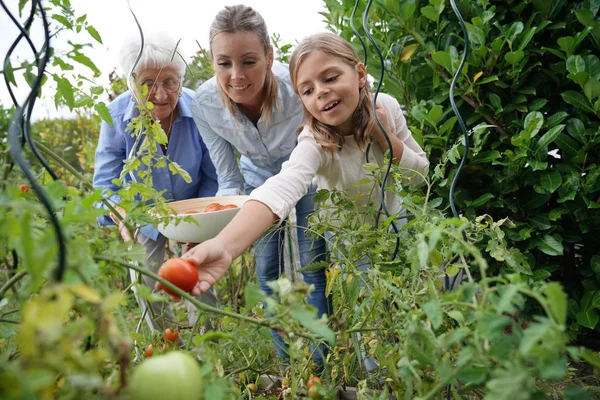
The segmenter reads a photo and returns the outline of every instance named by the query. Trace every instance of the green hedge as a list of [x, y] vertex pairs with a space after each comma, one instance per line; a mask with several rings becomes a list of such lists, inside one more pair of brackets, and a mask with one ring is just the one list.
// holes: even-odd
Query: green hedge
[[[598, 337], [600, 298], [600, 169], [598, 163], [600, 148], [600, 24], [598, 16], [600, 1], [530, 0], [511, 1], [459, 0], [457, 4], [468, 28], [470, 54], [455, 89], [456, 102], [470, 132], [471, 146], [466, 167], [462, 170], [455, 195], [456, 207], [469, 218], [488, 213], [496, 220], [508, 217], [513, 224], [504, 225], [505, 237], [511, 251], [494, 251], [498, 240], [478, 243], [497, 260], [495, 273], [514, 272], [529, 275], [532, 281], [556, 280], [562, 282], [569, 294], [571, 329], [582, 340]], [[369, 14], [369, 29], [384, 54], [386, 74], [382, 83], [382, 91], [394, 95], [404, 105], [411, 130], [423, 142], [432, 164], [431, 173], [439, 180], [438, 191], [444, 206], [448, 206], [449, 188], [464, 150], [461, 133], [448, 98], [451, 79], [456, 72], [465, 48], [462, 28], [448, 0], [380, 0], [373, 2]], [[355, 1], [325, 0], [328, 12], [324, 14], [331, 28], [353, 43], [361, 55], [363, 50], [350, 25], [350, 17]], [[379, 77], [380, 63], [376, 52], [359, 29], [368, 46], [368, 71], [375, 79]], [[361, 2], [353, 24], [361, 28], [365, 2]]]

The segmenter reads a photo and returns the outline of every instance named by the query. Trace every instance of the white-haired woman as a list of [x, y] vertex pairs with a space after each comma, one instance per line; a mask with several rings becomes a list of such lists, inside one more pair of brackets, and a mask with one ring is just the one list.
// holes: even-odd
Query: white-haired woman
[[[168, 143], [157, 151], [183, 167], [193, 179], [188, 183], [179, 175], [171, 175], [168, 166], [152, 168], [152, 182], [156, 191], [164, 191], [163, 196], [170, 201], [201, 197], [214, 196], [218, 187], [216, 172], [206, 147], [192, 118], [190, 107], [194, 94], [192, 90], [182, 87], [186, 66], [182, 58], [177, 52], [177, 42], [163, 33], [145, 34], [144, 47], [140, 58], [132, 72], [137, 86], [147, 85], [148, 97], [140, 100], [153, 102], [152, 115], [160, 124], [168, 138]], [[114, 124], [102, 123], [95, 156], [94, 187], [112, 193], [110, 200], [116, 205], [120, 204], [119, 187], [113, 181], [119, 179], [124, 164], [136, 141], [128, 127], [131, 120], [139, 114], [136, 98], [141, 95], [127, 91], [111, 102], [108, 107]], [[155, 273], [165, 260], [165, 250], [168, 240], [150, 224], [141, 228], [136, 240], [146, 248], [146, 266]], [[120, 51], [120, 64], [124, 73], [128, 74], [134, 64], [139, 52], [141, 42], [139, 37], [131, 37], [124, 42]], [[163, 330], [167, 326], [172, 326], [174, 321], [170, 306], [157, 301], [150, 305], [158, 318], [153, 321], [155, 328]], [[207, 295], [201, 295], [199, 300], [211, 305], [216, 305], [216, 295], [213, 290]], [[99, 218], [100, 225], [112, 225], [114, 216], [105, 215]], [[188, 303], [188, 314], [190, 325], [196, 320], [192, 305]], [[127, 230], [119, 223], [119, 229], [124, 240], [130, 240]], [[144, 276], [144, 281], [149, 287], [154, 288], [154, 281]], [[125, 181], [130, 181], [131, 177], [127, 174]], [[209, 321], [205, 327], [210, 327]]]

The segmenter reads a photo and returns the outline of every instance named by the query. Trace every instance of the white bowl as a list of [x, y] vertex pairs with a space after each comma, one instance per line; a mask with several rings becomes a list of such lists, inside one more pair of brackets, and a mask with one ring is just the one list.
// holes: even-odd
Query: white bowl
[[[169, 223], [159, 223], [158, 228], [159, 232], [169, 239], [181, 242], [199, 243], [205, 241], [214, 237], [230, 222], [240, 209], [241, 206], [248, 196], [223, 196], [219, 197], [207, 197], [184, 200], [168, 203], [169, 207], [173, 209], [180, 217], [190, 217], [197, 221], [197, 224], [191, 222], [181, 221], [176, 225], [173, 220]], [[211, 212], [204, 212], [204, 210], [210, 203], [218, 203], [222, 205], [233, 204], [239, 206], [235, 208]], [[197, 213], [187, 214], [190, 211], [197, 211]]]

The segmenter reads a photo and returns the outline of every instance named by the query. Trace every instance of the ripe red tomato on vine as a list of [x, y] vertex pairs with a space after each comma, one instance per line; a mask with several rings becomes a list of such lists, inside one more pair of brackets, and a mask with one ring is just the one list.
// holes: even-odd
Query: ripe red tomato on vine
[[[194, 265], [190, 261], [179, 258], [173, 258], [168, 260], [159, 268], [158, 275], [162, 278], [172, 283], [184, 291], [189, 293], [193, 289], [198, 281], [198, 273]], [[159, 282], [158, 285], [158, 289], [162, 290], [171, 295], [176, 295], [178, 294], [166, 287]]]
[[165, 331], [165, 333], [162, 338], [170, 342], [174, 342], [178, 340], [179, 335], [178, 331], [169, 329], [168, 327]]

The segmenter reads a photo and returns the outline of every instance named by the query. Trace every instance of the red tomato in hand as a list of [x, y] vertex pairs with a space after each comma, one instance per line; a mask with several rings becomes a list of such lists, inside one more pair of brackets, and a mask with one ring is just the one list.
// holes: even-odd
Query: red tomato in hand
[[[184, 291], [189, 293], [193, 289], [198, 281], [198, 273], [191, 261], [179, 258], [173, 258], [166, 261], [159, 269], [158, 274], [160, 277], [172, 283]], [[170, 289], [159, 283], [158, 285], [159, 289], [163, 290], [171, 295], [178, 295]]]
[[163, 339], [165, 339], [170, 342], [174, 342], [178, 340], [179, 335], [178, 331], [174, 331], [169, 328], [168, 327], [165, 331], [165, 334], [163, 335]]
[[204, 212], [211, 212], [218, 211], [222, 210], [223, 206], [221, 204], [217, 203], [211, 203], [205, 208]]

